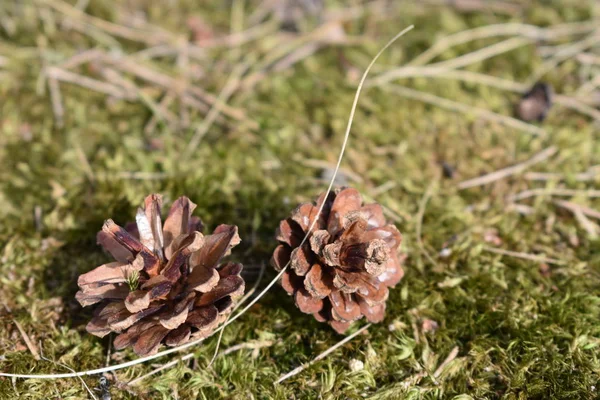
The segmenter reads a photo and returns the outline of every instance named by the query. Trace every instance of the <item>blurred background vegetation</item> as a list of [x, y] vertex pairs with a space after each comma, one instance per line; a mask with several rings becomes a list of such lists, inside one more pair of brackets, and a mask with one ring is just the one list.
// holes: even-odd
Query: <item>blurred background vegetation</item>
[[[379, 201], [404, 235], [405, 277], [389, 297], [386, 320], [278, 386], [273, 384], [281, 375], [312, 359], [344, 338], [296, 309], [291, 298], [275, 285], [248, 313], [226, 329], [219, 358], [207, 367], [216, 347], [215, 337], [192, 350], [194, 357], [132, 384], [133, 380], [176, 358], [169, 356], [107, 375], [112, 398], [355, 399], [391, 399], [416, 398], [598, 399], [600, 364], [600, 242], [600, 192], [595, 189], [600, 181], [600, 3], [592, 0], [422, 0], [418, 1], [150, 0], [3, 0], [0, 4], [0, 358], [2, 372], [47, 373], [91, 369], [136, 358], [131, 351], [111, 353], [109, 338], [99, 339], [84, 332], [91, 313], [75, 303], [76, 276], [110, 259], [95, 243], [95, 235], [107, 217], [125, 224], [148, 193], [161, 192], [167, 202], [185, 194], [198, 204], [196, 212], [210, 229], [221, 223], [238, 224], [243, 241], [232, 256], [245, 264], [250, 287], [275, 246], [274, 229], [297, 203], [310, 200], [326, 188], [338, 155], [358, 79], [374, 55], [392, 36], [413, 23], [415, 28], [384, 53], [367, 80], [337, 184], [358, 187], [369, 201]], [[0, 380], [0, 398], [77, 399], [90, 397], [79, 380]], [[540, 80], [554, 87], [553, 105], [543, 123], [516, 120], [513, 109], [523, 93]], [[101, 398], [98, 376], [83, 378], [96, 397]], [[276, 274], [267, 266], [261, 288]]]

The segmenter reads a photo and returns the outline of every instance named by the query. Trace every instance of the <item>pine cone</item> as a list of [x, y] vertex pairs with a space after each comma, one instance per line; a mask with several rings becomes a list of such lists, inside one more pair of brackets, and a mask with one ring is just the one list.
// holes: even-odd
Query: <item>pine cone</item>
[[[362, 205], [362, 197], [356, 189], [347, 188], [330, 194], [326, 201], [323, 193], [314, 205], [310, 203], [301, 204], [293, 212], [291, 218], [281, 221], [276, 237], [281, 244], [275, 249], [271, 262], [276, 269], [280, 270], [290, 262], [289, 267], [282, 277], [281, 285], [289, 294], [294, 295], [296, 304], [301, 311], [313, 315], [318, 321], [327, 322], [338, 332], [342, 333], [350, 326], [351, 322], [364, 317], [371, 322], [379, 322], [383, 319], [389, 287], [395, 286], [404, 275], [398, 255], [398, 250], [402, 237], [394, 225], [386, 223], [381, 206], [377, 204]], [[323, 210], [306, 242], [299, 247], [324, 200]]]
[[121, 333], [114, 340], [115, 349], [122, 349], [129, 346], [140, 356], [156, 353], [161, 343], [171, 346], [177, 346], [191, 340], [208, 336], [227, 316], [244, 291], [244, 281], [240, 275], [243, 265], [230, 262], [220, 265], [220, 260], [230, 253], [231, 248], [241, 242], [235, 225], [219, 225], [211, 235], [203, 236], [201, 220], [191, 215], [196, 206], [186, 197], [181, 197], [173, 203], [165, 223], [161, 224], [161, 196], [154, 194], [146, 197], [144, 206], [138, 209], [135, 223], [122, 228], [109, 219], [98, 234], [97, 240], [117, 261], [97, 267], [79, 277], [76, 298], [82, 306], [102, 303], [96, 310], [93, 318], [86, 326], [87, 331], [101, 338], [111, 332]]

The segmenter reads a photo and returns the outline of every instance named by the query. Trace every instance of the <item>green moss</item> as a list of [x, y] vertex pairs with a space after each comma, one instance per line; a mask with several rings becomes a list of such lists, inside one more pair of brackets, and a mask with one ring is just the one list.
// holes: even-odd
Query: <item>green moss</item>
[[[408, 255], [405, 278], [389, 297], [386, 321], [279, 386], [272, 382], [341, 340], [332, 330], [299, 312], [281, 289], [275, 286], [258, 304], [225, 331], [222, 349], [244, 342], [271, 340], [273, 344], [255, 351], [241, 350], [219, 358], [208, 368], [217, 341], [212, 338], [197, 348], [195, 362], [180, 364], [147, 379], [141, 386], [127, 387], [127, 382], [154, 369], [149, 363], [118, 371], [112, 378], [112, 398], [398, 399], [413, 398], [593, 399], [599, 384], [600, 242], [590, 237], [572, 215], [554, 206], [549, 195], [521, 201], [533, 209], [525, 216], [507, 209], [506, 196], [529, 188], [560, 187], [582, 190], [594, 188], [594, 182], [578, 182], [572, 176], [600, 163], [597, 129], [588, 117], [556, 105], [542, 125], [549, 135], [543, 139], [472, 116], [454, 113], [370, 87], [361, 98], [344, 164], [349, 183], [384, 205], [404, 235], [403, 249]], [[206, 115], [175, 100], [168, 106], [171, 115], [192, 121], [184, 128], [160, 119], [152, 130], [147, 127], [164, 95], [160, 87], [124, 74], [144, 95], [123, 101], [68, 83], [60, 83], [65, 125], [55, 122], [48, 85], [42, 74], [45, 65], [57, 65], [90, 48], [132, 55], [150, 46], [90, 28], [87, 34], [71, 29], [57, 10], [39, 2], [0, 3], [0, 66], [0, 166], [0, 301], [0, 370], [21, 373], [67, 372], [65, 367], [32, 358], [12, 320], [18, 321], [47, 358], [81, 371], [104, 366], [108, 343], [84, 332], [92, 311], [82, 310], [74, 300], [77, 276], [109, 259], [95, 244], [95, 234], [106, 217], [125, 224], [148, 192], [162, 192], [168, 202], [184, 193], [199, 205], [196, 212], [210, 228], [222, 223], [238, 224], [243, 241], [233, 256], [251, 269], [267, 262], [275, 245], [272, 237], [277, 224], [299, 202], [313, 198], [327, 186], [314, 159], [335, 165], [355, 89], [347, 64], [361, 72], [378, 49], [399, 30], [412, 23], [416, 28], [386, 52], [374, 70], [374, 75], [409, 61], [448, 34], [490, 24], [521, 22], [543, 26], [591, 19], [598, 12], [589, 1], [516, 2], [517, 13], [460, 10], [440, 5], [400, 3], [384, 14], [373, 11], [344, 23], [345, 31], [363, 40], [357, 45], [327, 46], [283, 72], [271, 71], [252, 88], [237, 89], [228, 104], [246, 114], [242, 122], [226, 116], [217, 120], [188, 160], [182, 158], [197, 125]], [[230, 2], [158, 2], [147, 0], [134, 2], [150, 24], [186, 36], [189, 16], [202, 16], [220, 36], [229, 33]], [[509, 116], [519, 95], [477, 84], [439, 78], [414, 78], [400, 84], [456, 101]], [[565, 182], [533, 182], [514, 176], [483, 187], [457, 191], [457, 182], [523, 161], [549, 145], [558, 145], [560, 152], [533, 170], [568, 174]], [[77, 380], [0, 380], [0, 398], [77, 399], [89, 396]], [[467, 67], [471, 71], [523, 82], [544, 62], [532, 44]], [[189, 61], [198, 75], [191, 83], [218, 95], [238, 61], [234, 50], [216, 47]], [[483, 234], [494, 227], [505, 249], [558, 258], [565, 263], [542, 270], [539, 263], [485, 252]], [[561, 92], [570, 93], [583, 83], [580, 65], [572, 60], [559, 65], [543, 77]], [[120, 24], [131, 19], [133, 10], [106, 0], [90, 0], [86, 13]], [[241, 55], [263, 61], [284, 40], [273, 34], [242, 45]], [[174, 56], [135, 61], [171, 77], [183, 76]], [[449, 60], [504, 39], [477, 40], [446, 50], [432, 61]], [[105, 81], [92, 64], [73, 69], [80, 74]], [[418, 212], [428, 188], [432, 191], [423, 214], [421, 251]], [[441, 160], [455, 168], [455, 179], [441, 179]], [[439, 329], [427, 333], [420, 329], [424, 318], [436, 321]], [[133, 352], [113, 353], [111, 363], [134, 359]], [[352, 372], [348, 364], [352, 358], [364, 361], [364, 370]], [[573, 201], [598, 209], [600, 202], [576, 196]], [[250, 1], [245, 4], [246, 18], [263, 2]], [[327, 10], [342, 9], [346, 2], [329, 1]], [[98, 376], [84, 378], [91, 388], [98, 387]], [[456, 346], [457, 357], [439, 368]], [[437, 256], [444, 246], [452, 251], [447, 258]], [[300, 24], [300, 30], [310, 29], [317, 21]], [[580, 40], [581, 34], [553, 44]], [[275, 275], [268, 269], [265, 281]]]

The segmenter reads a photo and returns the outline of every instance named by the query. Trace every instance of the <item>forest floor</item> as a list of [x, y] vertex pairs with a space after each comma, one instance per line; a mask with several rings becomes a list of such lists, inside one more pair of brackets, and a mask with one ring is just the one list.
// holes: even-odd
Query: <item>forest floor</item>
[[[231, 258], [244, 263], [250, 288], [266, 264], [259, 290], [277, 274], [268, 264], [278, 223], [298, 204], [324, 192], [337, 160], [358, 81], [372, 58], [389, 39], [411, 24], [415, 28], [385, 51], [367, 79], [336, 184], [358, 188], [368, 201], [377, 201], [404, 235], [405, 277], [389, 296], [386, 318], [290, 378], [275, 384], [282, 375], [308, 362], [344, 338], [299, 310], [278, 284], [224, 331], [219, 357], [209, 366], [217, 343], [216, 336], [191, 349], [192, 357], [138, 381], [132, 381], [187, 353], [174, 354], [107, 374], [112, 398], [353, 399], [453, 398], [458, 399], [592, 399], [600, 397], [600, 191], [595, 189], [600, 181], [600, 6], [592, 1], [466, 0], [368, 1], [299, 1], [296, 9], [281, 1], [212, 1], [8, 0], [0, 4], [0, 371], [25, 374], [82, 371], [136, 359], [133, 351], [110, 351], [110, 338], [100, 339], [84, 331], [92, 310], [81, 308], [74, 298], [77, 276], [111, 259], [96, 243], [96, 234], [107, 217], [126, 224], [148, 193], [162, 193], [167, 203], [183, 194], [199, 205], [195, 212], [210, 229], [221, 223], [238, 225], [242, 241]], [[91, 399], [80, 379], [0, 379], [0, 398], [47, 399]], [[523, 93], [540, 80], [554, 87], [555, 96], [545, 121], [530, 123], [515, 119], [514, 108]], [[102, 398], [98, 375], [82, 378], [96, 398]]]

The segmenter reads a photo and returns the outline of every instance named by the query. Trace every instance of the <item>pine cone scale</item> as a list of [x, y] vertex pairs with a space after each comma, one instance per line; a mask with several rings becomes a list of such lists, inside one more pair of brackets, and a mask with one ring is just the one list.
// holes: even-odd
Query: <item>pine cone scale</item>
[[151, 354], [155, 353], [160, 345], [162, 340], [166, 337], [170, 330], [160, 325], [155, 325], [144, 331], [143, 330], [133, 345], [133, 349], [136, 354]]
[[271, 259], [271, 263], [274, 267], [278, 271], [282, 269], [291, 259], [291, 250], [290, 246], [284, 244], [280, 244], [275, 250], [273, 254]]
[[306, 289], [301, 288], [296, 291], [295, 300], [297, 305], [301, 311], [308, 314], [312, 314], [320, 312], [323, 308], [324, 303], [322, 299], [317, 298], [310, 295]]
[[304, 286], [307, 291], [314, 297], [320, 298], [324, 298], [328, 296], [332, 292], [333, 286], [333, 280], [329, 273], [325, 272], [322, 267], [318, 264], [314, 264], [310, 270], [306, 275], [304, 281]]
[[190, 337], [191, 333], [191, 329], [189, 325], [183, 325], [175, 329], [170, 332], [165, 339], [165, 343], [168, 346], [174, 347], [184, 343], [188, 341]]
[[291, 260], [290, 267], [294, 270], [296, 274], [300, 276], [304, 276], [308, 272], [312, 265], [310, 250], [306, 244], [301, 247], [298, 247], [292, 251], [290, 256]]
[[163, 228], [163, 236], [165, 249], [165, 256], [170, 259], [174, 250], [171, 245], [175, 239], [185, 234], [191, 233], [195, 231], [190, 225], [192, 218], [192, 214], [196, 207], [196, 205], [187, 198], [181, 198], [176, 200], [173, 204], [165, 221]]
[[126, 278], [130, 269], [131, 269], [129, 264], [124, 264], [118, 261], [104, 264], [87, 273], [80, 275], [78, 279], [78, 285], [80, 286], [98, 283], [119, 283], [126, 282]]
[[130, 313], [136, 313], [148, 308], [150, 304], [151, 296], [151, 292], [144, 290], [137, 290], [129, 293], [124, 302], [125, 306]]

